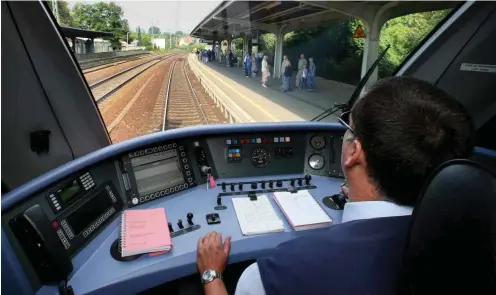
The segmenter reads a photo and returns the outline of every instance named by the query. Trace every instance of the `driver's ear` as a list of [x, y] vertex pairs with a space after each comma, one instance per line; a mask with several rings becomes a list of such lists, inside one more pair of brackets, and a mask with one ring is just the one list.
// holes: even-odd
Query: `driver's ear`
[[343, 152], [345, 153], [344, 158], [344, 163], [343, 163], [346, 168], [350, 168], [354, 166], [365, 162], [365, 155], [363, 151], [362, 145], [358, 139], [355, 139], [349, 143], [348, 148], [344, 149]]

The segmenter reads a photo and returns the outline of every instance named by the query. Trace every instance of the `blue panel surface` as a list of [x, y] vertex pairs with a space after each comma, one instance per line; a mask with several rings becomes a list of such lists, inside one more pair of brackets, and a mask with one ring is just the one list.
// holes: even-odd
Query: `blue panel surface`
[[[220, 187], [207, 189], [207, 185], [202, 185], [193, 189], [139, 206], [132, 209], [165, 208], [168, 219], [173, 224], [174, 230], [178, 230], [177, 220], [181, 218], [186, 225], [186, 214], [191, 211], [194, 215], [194, 223], [202, 225], [199, 230], [177, 237], [173, 239], [173, 250], [169, 253], [154, 257], [144, 256], [129, 262], [120, 262], [113, 259], [110, 254], [110, 246], [119, 235], [120, 218], [115, 220], [94, 240], [73, 259], [74, 265], [74, 270], [70, 278], [70, 283], [76, 294], [132, 294], [149, 288], [196, 272], [196, 250], [198, 238], [210, 231], [218, 231], [225, 236], [232, 235], [232, 247], [229, 262], [233, 263], [259, 257], [283, 242], [298, 236], [311, 234], [319, 230], [299, 232], [293, 230], [272, 198], [270, 197], [272, 204], [285, 226], [285, 232], [252, 236], [243, 236], [240, 229], [232, 204], [231, 197], [223, 197], [223, 204], [227, 206], [227, 210], [217, 211], [213, 209], [216, 205], [216, 196], [222, 191]], [[342, 180], [323, 177], [313, 177], [312, 182], [318, 189], [309, 190], [333, 220], [334, 224], [340, 223], [342, 211], [331, 210], [322, 205], [322, 198], [339, 192]], [[223, 180], [219, 179], [217, 183], [224, 181], [232, 182], [277, 179], [284, 179], [294, 177], [303, 177], [303, 175], [282, 175], [278, 177], [248, 178]], [[221, 220], [221, 224], [207, 225], [205, 215], [214, 212], [219, 213]], [[54, 288], [46, 286], [39, 290], [38, 294], [53, 294]]]

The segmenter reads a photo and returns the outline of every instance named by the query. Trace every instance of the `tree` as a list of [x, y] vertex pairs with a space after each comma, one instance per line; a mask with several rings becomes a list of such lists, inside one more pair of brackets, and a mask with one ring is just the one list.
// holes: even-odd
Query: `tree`
[[126, 40], [126, 35], [129, 30], [129, 26], [127, 20], [123, 19], [123, 12], [122, 8], [113, 2], [106, 3], [104, 2], [97, 2], [99, 3], [91, 4], [77, 3], [74, 7], [72, 11], [73, 20], [76, 27], [89, 30], [109, 32], [113, 33], [114, 37], [103, 37], [111, 41], [112, 45], [115, 49], [120, 49], [121, 46], [119, 40]]
[[[68, 7], [68, 2], [63, 0], [61, 0], [56, 2], [57, 4], [59, 19], [59, 25], [63, 26], [67, 26], [69, 27], [73, 26], [73, 23], [71, 15], [69, 5]], [[47, 1], [47, 3], [53, 14], [53, 10], [52, 1]]]
[[148, 33], [149, 34], [154, 35], [158, 35], [162, 34], [159, 32], [161, 32], [159, 28], [155, 26], [153, 26], [149, 28]]
[[175, 36], [182, 37], [185, 35], [182, 31], [176, 31], [174, 34]]

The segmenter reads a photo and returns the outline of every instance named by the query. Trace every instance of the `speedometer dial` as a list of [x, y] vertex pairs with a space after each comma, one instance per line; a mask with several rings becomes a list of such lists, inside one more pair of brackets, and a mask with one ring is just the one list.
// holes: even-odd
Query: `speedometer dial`
[[325, 165], [325, 161], [324, 157], [320, 154], [314, 154], [309, 157], [308, 163], [311, 168], [315, 170], [319, 170], [323, 168]]
[[269, 163], [271, 158], [270, 152], [264, 148], [255, 148], [252, 153], [252, 162], [254, 166], [258, 168], [262, 168], [266, 167]]
[[325, 141], [324, 137], [320, 135], [317, 135], [312, 137], [310, 142], [312, 147], [315, 149], [319, 150], [325, 147], [326, 142]]

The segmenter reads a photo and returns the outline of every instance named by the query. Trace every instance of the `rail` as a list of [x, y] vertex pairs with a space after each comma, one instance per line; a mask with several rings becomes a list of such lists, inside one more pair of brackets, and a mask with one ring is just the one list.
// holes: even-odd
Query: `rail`
[[193, 73], [197, 76], [205, 90], [208, 95], [214, 100], [216, 104], [224, 113], [229, 119], [229, 123], [241, 123], [256, 122], [253, 118], [240, 107], [218, 86], [213, 82], [202, 72], [200, 63], [197, 58], [194, 57], [194, 55], [189, 55], [188, 62]]

